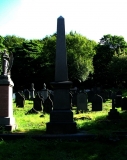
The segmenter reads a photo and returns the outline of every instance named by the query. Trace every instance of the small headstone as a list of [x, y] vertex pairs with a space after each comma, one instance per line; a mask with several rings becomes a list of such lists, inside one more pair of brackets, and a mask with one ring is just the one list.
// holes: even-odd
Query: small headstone
[[87, 93], [88, 97], [88, 102], [92, 102], [93, 98], [95, 94], [94, 95], [94, 91], [90, 90], [92, 91], [90, 91]]
[[122, 110], [127, 110], [127, 97], [123, 97], [125, 98], [122, 98], [122, 102], [121, 107]]
[[72, 95], [72, 106], [77, 106], [77, 92], [74, 92]]
[[96, 94], [95, 94], [92, 100], [92, 111], [102, 111], [103, 101], [102, 97]]
[[44, 100], [43, 108], [43, 112], [46, 113], [50, 114], [53, 108], [53, 102], [50, 97], [49, 95], [45, 101]]
[[16, 100], [15, 98], [16, 106], [16, 107], [20, 107], [24, 108], [25, 102], [25, 97], [19, 92], [17, 92], [16, 95]]
[[46, 84], [44, 82], [43, 87], [44, 88], [40, 91], [40, 95], [43, 96], [44, 100], [46, 100], [48, 96], [48, 90], [46, 88]]
[[39, 95], [38, 93], [35, 98], [33, 100], [33, 108], [37, 111], [42, 111], [43, 104], [43, 100]]
[[99, 95], [102, 97], [104, 103], [105, 101], [106, 103], [106, 99], [105, 96], [106, 98], [105, 91], [105, 90], [101, 90]]
[[34, 97], [35, 99], [35, 92], [34, 94], [35, 90], [34, 87], [34, 83], [31, 84], [30, 94], [30, 98], [32, 101]]
[[106, 117], [110, 120], [117, 120], [121, 118], [119, 112], [118, 112], [116, 108], [115, 110], [115, 95], [116, 94], [112, 95], [112, 110], [111, 108], [109, 113], [108, 111], [108, 116]]
[[77, 96], [77, 113], [80, 111], [85, 112], [83, 111], [87, 111], [87, 94], [83, 92], [80, 92]]
[[27, 88], [24, 92], [25, 98], [25, 100], [29, 100], [30, 98], [30, 92]]

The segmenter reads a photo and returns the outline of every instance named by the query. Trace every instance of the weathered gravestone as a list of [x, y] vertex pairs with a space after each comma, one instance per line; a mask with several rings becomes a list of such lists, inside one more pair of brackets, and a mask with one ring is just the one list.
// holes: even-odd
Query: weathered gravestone
[[27, 88], [24, 92], [25, 98], [25, 100], [30, 100], [30, 92]]
[[44, 101], [39, 95], [39, 94], [38, 92], [35, 98], [33, 98], [33, 108], [37, 111], [42, 111], [42, 109]]
[[44, 99], [41, 98], [39, 94], [40, 93], [37, 93], [35, 98], [33, 98], [33, 108], [29, 110], [26, 114], [26, 115], [29, 114], [36, 114], [42, 111], [43, 109]]
[[16, 95], [16, 100], [15, 98], [16, 106], [17, 107], [19, 107], [24, 108], [25, 102], [25, 97], [19, 92], [17, 92]]
[[92, 111], [102, 111], [103, 101], [102, 97], [96, 94], [95, 94], [92, 100]]
[[72, 92], [72, 106], [77, 106], [77, 92], [76, 90], [73, 94]]
[[13, 62], [13, 55], [11, 52], [10, 57], [6, 52], [6, 50], [5, 49], [3, 53], [1, 53], [1, 55], [2, 71], [0, 77], [0, 129], [1, 127], [4, 128], [6, 130], [11, 131], [16, 129], [15, 118], [13, 116], [13, 103], [12, 99], [13, 87], [14, 85], [11, 79], [11, 69]]
[[67, 65], [66, 46], [65, 33], [64, 18], [60, 16], [57, 20], [57, 34], [56, 53], [55, 72], [55, 82], [52, 82], [51, 85], [54, 89], [54, 103], [53, 110], [50, 114], [50, 121], [51, 122], [47, 123], [46, 130], [47, 133], [76, 133], [76, 124], [73, 120], [73, 112], [69, 109], [71, 108], [70, 101], [70, 96], [69, 91], [72, 84], [72, 82], [68, 81], [68, 72]]
[[112, 110], [111, 108], [109, 113], [108, 111], [108, 116], [106, 117], [110, 120], [117, 120], [121, 118], [119, 112], [118, 112], [116, 108], [115, 110], [115, 94], [112, 94]]
[[71, 88], [70, 91], [71, 95], [71, 99], [72, 107], [77, 106], [77, 87], [73, 87], [75, 88]]
[[118, 90], [116, 93], [115, 98], [115, 107], [121, 107], [122, 103], [122, 91]]
[[88, 108], [87, 107], [87, 93], [81, 92], [77, 94], [77, 113], [79, 113], [79, 111], [82, 111], [82, 114], [85, 110], [86, 112]]
[[32, 101], [34, 97], [35, 99], [35, 94], [34, 83], [31, 84], [30, 94], [30, 98]]
[[105, 90], [100, 90], [99, 94], [97, 95], [100, 95], [102, 98], [104, 103], [105, 101], [106, 103], [106, 94]]
[[88, 102], [92, 102], [93, 98], [95, 94], [94, 91], [90, 90], [91, 91], [87, 92], [88, 98]]
[[47, 114], [51, 113], [51, 112], [53, 108], [53, 102], [50, 97], [49, 95], [46, 100], [44, 101], [43, 108], [43, 112], [45, 113], [49, 113]]
[[121, 109], [122, 110], [127, 110], [127, 97], [123, 97], [125, 98], [122, 98]]
[[44, 88], [40, 91], [40, 95], [43, 96], [44, 100], [46, 100], [48, 96], [48, 89], [46, 89], [46, 84], [44, 82], [43, 87]]

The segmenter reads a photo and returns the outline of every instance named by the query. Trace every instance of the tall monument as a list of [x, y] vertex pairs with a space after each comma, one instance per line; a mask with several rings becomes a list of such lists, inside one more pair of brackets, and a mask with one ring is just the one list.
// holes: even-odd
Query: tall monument
[[10, 54], [10, 57], [9, 55], [6, 51], [5, 49], [3, 53], [1, 53], [1, 55], [2, 69], [0, 77], [0, 127], [1, 127], [5, 130], [11, 131], [15, 129], [16, 128], [15, 119], [13, 116], [13, 100], [12, 102], [13, 87], [14, 85], [11, 79], [10, 74], [13, 61], [13, 54]]
[[54, 91], [54, 105], [53, 110], [50, 114], [50, 122], [47, 123], [46, 130], [47, 133], [57, 134], [62, 133], [76, 133], [77, 129], [76, 128], [76, 124], [73, 120], [73, 112], [71, 111], [71, 107], [70, 96], [69, 91], [72, 84], [72, 82], [70, 81], [68, 81], [68, 74], [67, 59], [66, 48], [65, 29], [64, 19], [61, 15], [57, 20], [57, 33], [56, 52], [55, 71], [55, 82], [51, 82], [51, 86], [53, 87]]

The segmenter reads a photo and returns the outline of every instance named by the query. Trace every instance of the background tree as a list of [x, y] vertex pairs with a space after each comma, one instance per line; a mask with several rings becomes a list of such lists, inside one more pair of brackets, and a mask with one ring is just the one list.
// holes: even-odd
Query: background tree
[[[75, 79], [81, 81], [85, 81], [90, 73], [93, 73], [93, 57], [95, 53], [95, 50], [96, 42], [89, 40], [85, 37], [81, 35], [76, 33], [70, 32], [70, 34], [67, 34], [66, 37], [66, 41], [67, 57], [68, 71], [68, 75], [70, 80], [74, 81]], [[54, 34], [50, 36], [46, 36], [43, 40], [43, 51], [41, 61], [41, 70], [43, 73], [43, 81], [48, 82], [54, 81], [55, 69], [55, 64], [56, 46], [56, 34]]]
[[16, 47], [22, 45], [22, 43], [26, 40], [24, 38], [18, 37], [14, 35], [10, 36], [11, 35], [8, 35], [4, 37], [3, 45], [4, 44], [10, 53], [11, 50], [13, 52], [15, 48]]
[[18, 89], [19, 89], [22, 83], [23, 88], [29, 87], [30, 89], [30, 84], [33, 83], [38, 80], [37, 73], [40, 68], [38, 61], [39, 58], [41, 53], [42, 53], [42, 43], [38, 40], [26, 40], [21, 44], [17, 46], [16, 46], [13, 53], [14, 53], [14, 63], [12, 69], [12, 78], [15, 83], [15, 87], [16, 85]]
[[96, 42], [88, 39], [85, 37], [81, 35], [76, 33], [70, 32], [70, 34], [66, 35], [67, 52], [68, 60], [68, 65], [69, 77], [73, 82], [76, 79], [82, 82], [86, 80], [91, 72], [91, 74], [92, 74], [94, 70], [93, 65], [93, 57], [95, 54], [95, 50]]
[[94, 80], [95, 84], [102, 85], [106, 85], [104, 84], [110, 85], [109, 70], [108, 66], [111, 61], [114, 54], [117, 54], [118, 56], [124, 52], [124, 54], [127, 54], [127, 44], [123, 37], [121, 36], [113, 36], [109, 34], [108, 35], [104, 35], [100, 40], [100, 43], [97, 45], [96, 50], [96, 55], [95, 55], [93, 60], [94, 70]]
[[118, 56], [116, 53], [114, 56], [113, 56], [111, 61], [108, 66], [109, 72], [109, 77], [110, 83], [113, 85], [111, 86], [118, 87], [122, 85], [127, 86], [127, 55], [125, 55], [124, 53]]

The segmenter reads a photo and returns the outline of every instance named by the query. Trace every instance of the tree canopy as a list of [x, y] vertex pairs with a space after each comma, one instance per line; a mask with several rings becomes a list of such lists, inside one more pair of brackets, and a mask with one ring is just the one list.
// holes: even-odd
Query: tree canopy
[[[66, 48], [67, 54], [68, 74], [69, 80], [73, 81], [77, 80], [83, 82], [87, 81], [91, 79], [96, 84], [105, 84], [116, 81], [127, 81], [126, 71], [127, 47], [127, 43], [122, 36], [113, 36], [109, 34], [103, 36], [98, 44], [94, 41], [88, 39], [84, 36], [75, 32], [71, 32], [66, 35]], [[55, 32], [53, 35], [47, 36], [42, 39], [35, 39], [27, 40], [23, 38], [12, 35], [12, 36], [8, 35], [4, 37], [0, 36], [0, 51], [3, 51], [3, 49], [7, 49], [9, 53], [12, 52], [14, 56], [14, 61], [11, 72], [11, 76], [16, 88], [19, 89], [26, 88], [30, 88], [32, 82], [34, 83], [36, 88], [39, 89], [43, 87], [43, 83], [46, 83], [49, 87], [51, 82], [55, 80], [55, 63], [56, 45], [56, 41], [57, 35]]]

